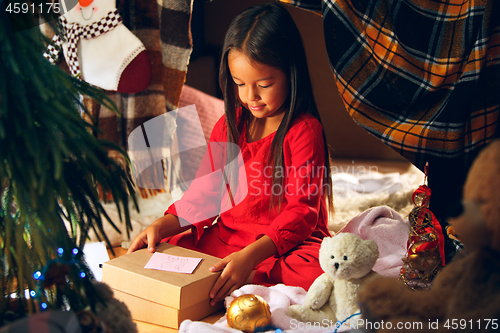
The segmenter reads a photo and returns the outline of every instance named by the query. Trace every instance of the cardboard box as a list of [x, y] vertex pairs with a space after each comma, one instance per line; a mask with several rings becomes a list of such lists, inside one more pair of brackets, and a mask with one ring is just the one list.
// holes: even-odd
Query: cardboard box
[[220, 273], [211, 273], [208, 269], [221, 259], [166, 243], [160, 243], [157, 248], [157, 252], [183, 257], [202, 258], [201, 262], [192, 274], [177, 273], [143, 268], [153, 254], [144, 249], [113, 259], [103, 264], [102, 281], [108, 284], [113, 290], [116, 298], [124, 302], [132, 313], [133, 319], [154, 324], [178, 329], [181, 322], [186, 319], [199, 320], [222, 309], [222, 302], [212, 308], [209, 303], [209, 292]]

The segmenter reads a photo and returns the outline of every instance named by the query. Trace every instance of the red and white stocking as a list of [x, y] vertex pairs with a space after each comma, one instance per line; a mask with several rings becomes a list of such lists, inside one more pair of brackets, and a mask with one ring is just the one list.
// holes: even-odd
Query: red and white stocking
[[[79, 0], [78, 4], [59, 18], [64, 30], [66, 41], [62, 42], [56, 35], [53, 40], [56, 45], [62, 46], [65, 58], [72, 74], [94, 85], [106, 90], [128, 93], [135, 93], [146, 89], [151, 81], [151, 64], [145, 48], [141, 41], [130, 31], [124, 26], [116, 8], [116, 0]], [[53, 63], [57, 57], [57, 50], [50, 45], [44, 56]]]

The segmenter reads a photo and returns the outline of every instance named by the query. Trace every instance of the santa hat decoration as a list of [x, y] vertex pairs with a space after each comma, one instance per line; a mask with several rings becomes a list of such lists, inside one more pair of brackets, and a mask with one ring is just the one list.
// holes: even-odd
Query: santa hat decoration
[[[122, 20], [116, 8], [116, 0], [79, 0], [77, 5], [60, 17], [66, 41], [62, 41], [58, 35], [54, 36], [53, 43], [63, 49], [65, 58], [72, 75], [77, 76], [86, 81], [103, 89], [125, 93], [137, 93], [147, 88], [151, 80], [151, 64], [145, 48], [141, 41], [123, 25]], [[59, 54], [57, 47], [49, 45], [48, 50], [44, 55], [50, 62], [55, 63]]]

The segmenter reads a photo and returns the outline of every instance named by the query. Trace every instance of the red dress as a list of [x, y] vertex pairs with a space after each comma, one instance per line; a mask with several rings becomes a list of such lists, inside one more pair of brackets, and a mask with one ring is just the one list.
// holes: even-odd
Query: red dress
[[[166, 212], [178, 216], [181, 223], [189, 223], [193, 225], [190, 232], [177, 235], [167, 240], [171, 243], [222, 258], [245, 247], [265, 234], [276, 244], [278, 255], [268, 258], [254, 268], [257, 270], [252, 283], [267, 285], [282, 283], [293, 286], [300, 286], [307, 290], [315, 279], [323, 272], [318, 263], [318, 252], [323, 237], [330, 235], [327, 226], [327, 213], [325, 196], [323, 192], [323, 179], [325, 154], [321, 123], [309, 114], [303, 114], [295, 120], [285, 138], [283, 145], [284, 168], [273, 170], [266, 162], [275, 133], [255, 142], [248, 143], [244, 127], [238, 146], [241, 150], [240, 166], [238, 186], [222, 186], [220, 181], [228, 179], [219, 172], [224, 166], [225, 157], [216, 157], [224, 155], [226, 140], [226, 131], [224, 117], [219, 120], [212, 131], [209, 147], [195, 179], [179, 201], [170, 206]], [[271, 190], [276, 194], [284, 194], [279, 209], [270, 210]], [[273, 172], [285, 174], [284, 186], [270, 186]], [[227, 187], [238, 190], [232, 192], [228, 191]], [[217, 223], [213, 223], [218, 215]]]

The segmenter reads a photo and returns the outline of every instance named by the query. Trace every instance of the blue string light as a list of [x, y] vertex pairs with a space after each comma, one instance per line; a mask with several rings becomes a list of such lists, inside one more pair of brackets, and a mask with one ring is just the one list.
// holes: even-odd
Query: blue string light
[[[72, 256], [71, 260], [64, 260], [63, 255], [65, 251], [62, 247], [58, 247], [56, 251], [58, 256], [47, 262], [43, 269], [37, 271], [33, 274], [33, 278], [37, 281], [37, 285], [36, 290], [30, 290], [29, 295], [33, 298], [39, 298], [43, 292], [44, 287], [43, 285], [47, 271], [50, 269], [53, 264], [72, 266], [76, 267], [79, 271], [79, 277], [83, 279], [88, 277], [85, 271], [86, 266], [82, 263], [81, 258], [77, 259], [80, 252], [76, 247], [71, 250]], [[49, 307], [47, 302], [41, 302], [40, 306], [42, 310], [45, 310]]]
[[334, 333], [337, 333], [338, 329], [347, 321], [351, 318], [358, 315], [361, 315], [361, 312], [357, 313], [356, 313], [350, 316], [344, 320], [340, 322], [341, 321], [337, 321], [336, 325], [336, 329], [335, 329]]

